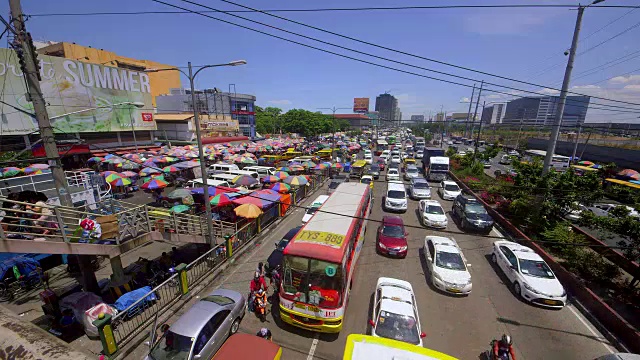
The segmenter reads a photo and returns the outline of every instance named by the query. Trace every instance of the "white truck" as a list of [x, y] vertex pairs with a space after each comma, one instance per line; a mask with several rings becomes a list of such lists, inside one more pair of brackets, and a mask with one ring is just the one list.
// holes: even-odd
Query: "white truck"
[[441, 181], [447, 179], [450, 164], [450, 160], [448, 157], [436, 156], [429, 158], [429, 166], [425, 169], [425, 173], [427, 180], [440, 182]]

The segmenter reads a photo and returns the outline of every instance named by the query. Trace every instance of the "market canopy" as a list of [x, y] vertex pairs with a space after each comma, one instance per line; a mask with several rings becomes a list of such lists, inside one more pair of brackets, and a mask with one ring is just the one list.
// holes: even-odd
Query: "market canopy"
[[248, 204], [253, 204], [257, 206], [261, 209], [267, 208], [276, 202], [280, 202], [280, 196], [276, 194], [268, 193], [259, 193], [253, 192], [247, 196], [237, 199], [232, 200], [233, 203], [237, 205]]

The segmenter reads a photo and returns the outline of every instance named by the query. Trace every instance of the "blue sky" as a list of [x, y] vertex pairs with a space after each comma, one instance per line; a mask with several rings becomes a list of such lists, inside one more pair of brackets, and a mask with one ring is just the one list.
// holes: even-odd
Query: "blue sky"
[[[313, 110], [323, 107], [352, 107], [353, 97], [371, 97], [371, 111], [377, 94], [387, 91], [398, 97], [404, 117], [438, 111], [442, 105], [448, 112], [465, 111], [468, 105], [461, 101], [471, 93], [470, 89], [384, 69], [323, 53], [193, 14], [162, 14], [77, 17], [31, 17], [27, 25], [34, 38], [70, 42], [111, 50], [121, 55], [185, 66], [188, 60], [195, 64], [220, 63], [244, 58], [249, 65], [205, 70], [199, 77], [197, 86], [227, 89], [230, 83], [235, 84], [238, 92], [255, 94], [259, 105]], [[456, 9], [349, 12], [282, 13], [278, 15], [371, 42], [422, 56], [559, 88], [566, 62], [563, 51], [569, 47], [576, 14], [573, 9]], [[580, 77], [584, 71], [639, 50], [640, 26], [577, 58], [572, 85], [579, 91], [593, 95], [640, 103], [640, 71], [630, 72], [640, 67], [640, 57]], [[420, 66], [535, 91], [554, 92], [548, 89], [509, 82], [440, 65], [374, 48], [262, 15], [244, 13], [240, 15], [348, 47]], [[149, 0], [127, 1], [117, 0], [105, 1], [68, 0], [64, 1], [22, 1], [25, 14], [162, 10], [176, 10]], [[593, 35], [589, 35], [630, 10], [626, 9], [586, 9], [578, 53], [640, 22], [640, 9], [634, 11]], [[422, 0], [382, 1], [345, 1], [327, 0], [320, 2], [236, 0], [245, 5], [263, 9], [295, 8], [434, 5], [448, 3]], [[385, 62], [285, 34], [221, 14], [210, 14], [215, 16], [338, 52], [419, 73], [472, 84], [465, 81]], [[636, 121], [638, 114], [626, 113], [613, 114], [590, 110], [590, 121]], [[238, 8], [217, 0], [199, 0], [204, 4], [218, 9], [229, 10]], [[640, 5], [640, 0], [607, 0], [607, 5]], [[487, 94], [486, 102], [499, 101], [505, 97]], [[178, 0], [164, 0], [177, 5], [199, 9]], [[494, 1], [490, 4], [519, 3], [515, 0]], [[475, 4], [477, 1], [458, 1], [462, 4]], [[558, 1], [536, 1], [540, 3], [562, 3]]]

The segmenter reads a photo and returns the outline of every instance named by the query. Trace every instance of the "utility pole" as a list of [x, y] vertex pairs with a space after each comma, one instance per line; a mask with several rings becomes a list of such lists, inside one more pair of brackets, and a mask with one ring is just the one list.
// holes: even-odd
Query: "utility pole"
[[[482, 127], [482, 120], [480, 120], [479, 124], [479, 128], [475, 143], [474, 152], [474, 160], [475, 160], [477, 155], [478, 149], [478, 144], [479, 144]], [[484, 112], [485, 104], [486, 102], [483, 102], [483, 110]]]
[[568, 91], [575, 58], [584, 11], [588, 6], [602, 2], [603, 0], [596, 0], [586, 6], [579, 5], [572, 41], [568, 56], [569, 56], [564, 76], [562, 87], [560, 94], [558, 106], [554, 123], [549, 141], [543, 166], [543, 175], [548, 173], [559, 136]]
[[483, 79], [480, 86], [476, 104], [472, 121], [470, 130], [469, 137], [467, 138], [471, 139], [473, 138], [473, 134], [475, 123], [475, 121], [477, 114], [479, 103], [480, 98], [482, 93], [483, 85]]
[[442, 135], [444, 132], [444, 122], [446, 121], [446, 117], [443, 109], [443, 105], [441, 105], [441, 110], [442, 120], [440, 134], [440, 147], [443, 148], [443, 144], [444, 136]]
[[352, 108], [341, 107], [343, 108], [338, 108], [334, 106], [331, 108], [319, 108], [317, 109], [324, 110], [328, 110], [332, 111], [332, 127], [333, 131], [332, 138], [332, 148], [331, 157], [333, 161], [335, 159], [334, 155], [335, 143], [335, 134], [336, 130], [335, 125], [336, 127], [335, 118], [335, 114], [337, 110], [347, 110]]
[[[66, 177], [62, 168], [59, 155], [55, 141], [53, 130], [47, 111], [45, 102], [40, 85], [39, 65], [37, 64], [35, 48], [32, 44], [32, 37], [26, 30], [20, 0], [9, 0], [13, 29], [9, 28], [15, 34], [14, 48], [19, 54], [23, 63], [22, 69], [27, 86], [27, 100], [32, 102], [41, 138], [59, 200], [61, 205], [67, 207], [73, 207]], [[98, 293], [97, 280], [93, 271], [90, 257], [85, 255], [78, 255], [78, 261], [82, 274], [82, 285], [85, 291]]]
[[514, 148], [517, 150], [519, 150], [519, 143], [522, 131], [523, 124], [526, 110], [524, 111], [520, 121], [520, 125], [516, 142]]
[[575, 163], [576, 161], [576, 154], [578, 146], [579, 140], [580, 135], [582, 130], [582, 125], [580, 124], [576, 137], [573, 151], [571, 159], [571, 161]]
[[465, 125], [465, 129], [464, 132], [463, 137], [466, 137], [467, 135], [469, 124], [471, 112], [475, 90], [476, 85], [475, 82], [472, 89], [472, 93], [469, 101], [469, 105], [467, 117]]
[[589, 131], [587, 138], [583, 146], [583, 148], [580, 155], [580, 158], [582, 158], [585, 151], [587, 147], [587, 145], [590, 139], [592, 132], [593, 131]]

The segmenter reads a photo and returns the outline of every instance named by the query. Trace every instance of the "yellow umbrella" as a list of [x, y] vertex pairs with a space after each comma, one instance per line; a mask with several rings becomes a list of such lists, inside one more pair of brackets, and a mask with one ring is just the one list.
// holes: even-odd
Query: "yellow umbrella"
[[262, 211], [257, 205], [249, 203], [247, 203], [239, 206], [234, 209], [236, 215], [241, 217], [253, 219], [253, 218], [257, 218], [259, 216], [263, 213]]

